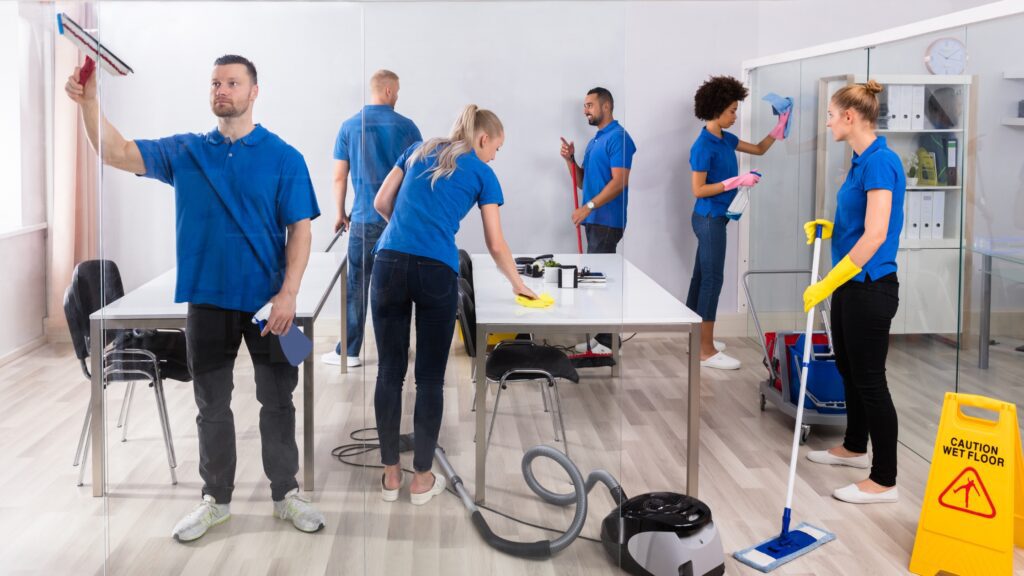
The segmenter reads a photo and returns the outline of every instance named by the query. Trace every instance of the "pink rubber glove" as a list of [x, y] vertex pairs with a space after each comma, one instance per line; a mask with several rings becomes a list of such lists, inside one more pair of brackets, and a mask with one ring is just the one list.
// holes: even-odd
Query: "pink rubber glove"
[[732, 190], [741, 187], [751, 187], [757, 184], [762, 176], [759, 173], [752, 171], [751, 172], [727, 179], [722, 182], [726, 191]]
[[791, 114], [791, 110], [788, 110], [780, 115], [777, 124], [768, 135], [777, 140], [783, 140], [785, 137], [785, 130], [786, 124]]

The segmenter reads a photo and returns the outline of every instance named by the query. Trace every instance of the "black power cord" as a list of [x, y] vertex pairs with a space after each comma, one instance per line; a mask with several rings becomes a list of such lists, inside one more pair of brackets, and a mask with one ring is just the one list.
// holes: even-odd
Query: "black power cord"
[[[375, 427], [368, 427], [352, 431], [349, 436], [354, 443], [341, 445], [331, 450], [331, 455], [341, 463], [354, 467], [383, 469], [384, 465], [364, 463], [351, 460], [351, 458], [365, 455], [380, 450], [379, 437], [361, 436], [364, 433], [377, 431]], [[555, 533], [564, 533], [564, 530], [549, 527], [536, 524], [520, 519], [498, 510], [484, 505], [478, 505], [478, 508], [492, 513], [525, 526]], [[414, 447], [408, 440], [409, 435], [400, 435], [399, 453], [412, 451]], [[579, 539], [601, 544], [601, 540], [579, 535]], [[449, 484], [445, 490], [454, 497], [459, 498]], [[413, 470], [402, 468], [403, 472], [414, 474]]]

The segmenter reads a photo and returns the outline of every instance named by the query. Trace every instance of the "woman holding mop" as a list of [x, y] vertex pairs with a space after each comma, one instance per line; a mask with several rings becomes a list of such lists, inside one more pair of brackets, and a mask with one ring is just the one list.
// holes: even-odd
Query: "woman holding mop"
[[740, 362], [724, 353], [724, 343], [714, 341], [714, 328], [719, 298], [724, 280], [726, 241], [727, 211], [740, 186], [752, 187], [761, 177], [755, 171], [739, 176], [736, 151], [759, 156], [763, 154], [778, 140], [783, 139], [790, 111], [780, 114], [777, 126], [757, 144], [745, 142], [726, 130], [736, 122], [738, 104], [747, 97], [748, 91], [739, 80], [726, 76], [715, 76], [704, 83], [695, 94], [695, 116], [707, 123], [690, 149], [691, 185], [696, 201], [691, 219], [692, 226], [698, 240], [698, 247], [686, 305], [702, 317], [702, 334], [701, 367], [734, 370], [740, 368]]
[[456, 318], [459, 262], [455, 239], [461, 221], [475, 205], [480, 209], [487, 247], [499, 270], [506, 276], [514, 293], [533, 299], [537, 296], [522, 282], [502, 232], [499, 210], [504, 198], [497, 176], [488, 165], [504, 142], [503, 125], [494, 113], [469, 104], [456, 121], [448, 138], [435, 138], [413, 145], [400, 157], [376, 194], [373, 207], [389, 222], [378, 243], [371, 283], [371, 305], [379, 362], [374, 402], [381, 455], [385, 471], [381, 479], [382, 500], [397, 501], [402, 480], [399, 456], [399, 431], [402, 412], [402, 389], [408, 366], [410, 331], [415, 304], [416, 323], [414, 442], [414, 476], [410, 483], [411, 502], [421, 506], [445, 490], [445, 479], [430, 472], [443, 414], [443, 381]]
[[[835, 490], [832, 495], [839, 500], [859, 504], [898, 501], [896, 482], [897, 414], [887, 386], [885, 369], [891, 322], [898, 308], [897, 252], [903, 221], [905, 178], [900, 157], [887, 147], [886, 139], [874, 133], [880, 105], [876, 95], [884, 88], [872, 79], [866, 83], [846, 86], [835, 93], [828, 107], [828, 125], [835, 140], [848, 142], [853, 151], [852, 166], [838, 194], [835, 221], [817, 220], [805, 224], [809, 244], [813, 242], [816, 225], [824, 226], [823, 238], [831, 237], [833, 268], [823, 280], [808, 287], [803, 295], [805, 312], [832, 294], [831, 320], [837, 367], [843, 379], [847, 406], [847, 429], [843, 443], [827, 450], [809, 452], [807, 458], [815, 463], [841, 465], [870, 470], [868, 478]], [[873, 458], [868, 459], [867, 448], [869, 436], [873, 447]]]

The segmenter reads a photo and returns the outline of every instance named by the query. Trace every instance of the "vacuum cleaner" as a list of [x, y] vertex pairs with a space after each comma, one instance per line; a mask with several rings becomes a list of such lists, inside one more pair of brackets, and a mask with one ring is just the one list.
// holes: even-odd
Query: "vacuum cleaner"
[[[504, 553], [522, 558], [547, 559], [568, 547], [581, 533], [587, 516], [589, 491], [599, 483], [605, 484], [617, 506], [603, 519], [601, 530], [601, 542], [614, 563], [630, 574], [638, 576], [719, 576], [725, 573], [723, 546], [708, 506], [695, 498], [686, 495], [668, 492], [654, 492], [628, 498], [615, 478], [605, 470], [593, 470], [585, 480], [578, 468], [566, 455], [551, 446], [539, 445], [526, 450], [522, 462], [522, 471], [527, 484], [535, 494], [548, 503], [560, 506], [576, 505], [575, 514], [567, 530], [555, 539], [530, 542], [509, 541], [493, 532], [448, 460], [442, 446], [435, 449], [435, 458], [453, 490], [459, 496], [470, 515], [473, 525], [487, 544]], [[549, 491], [537, 481], [532, 469], [532, 462], [541, 457], [553, 460], [568, 474], [573, 486], [573, 492], [560, 494]]]

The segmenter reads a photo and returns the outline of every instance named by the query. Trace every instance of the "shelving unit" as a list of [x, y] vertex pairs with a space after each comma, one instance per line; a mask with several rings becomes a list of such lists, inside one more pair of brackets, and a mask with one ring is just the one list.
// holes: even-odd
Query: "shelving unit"
[[1002, 125], [1006, 126], [1017, 127], [1024, 127], [1024, 118], [1007, 117], [1002, 120]]
[[[959, 330], [960, 251], [963, 240], [963, 218], [966, 194], [963, 184], [969, 172], [971, 155], [966, 148], [971, 145], [969, 112], [972, 95], [972, 76], [909, 75], [871, 76], [886, 88], [880, 96], [892, 119], [894, 110], [888, 101], [890, 95], [899, 100], [891, 104], [898, 107], [904, 126], [892, 129], [885, 124], [876, 133], [886, 137], [889, 148], [898, 154], [906, 163], [922, 149], [935, 154], [948, 154], [949, 141], [956, 140], [954, 157], [936, 158], [936, 185], [919, 184], [907, 187], [905, 217], [910, 208], [910, 193], [941, 192], [943, 197], [943, 225], [941, 238], [907, 238], [908, 219], [904, 224], [904, 234], [897, 257], [900, 285], [900, 307], [890, 330], [895, 334], [953, 334]], [[834, 213], [836, 195], [850, 167], [850, 153], [846, 145], [828, 142], [825, 121], [819, 124], [818, 170], [816, 204], [824, 214]], [[823, 110], [834, 92], [848, 83], [865, 82], [868, 78], [857, 75], [823, 77], [819, 83], [819, 108]], [[948, 173], [942, 170], [952, 159], [955, 163], [955, 184], [947, 183]], [[919, 124], [907, 129], [908, 118], [914, 119]], [[896, 86], [918, 87], [915, 94], [911, 88], [892, 90]], [[933, 122], [933, 117], [948, 120], [947, 124]], [[931, 233], [921, 223], [922, 234]], [[939, 92], [947, 87], [954, 91]]]

